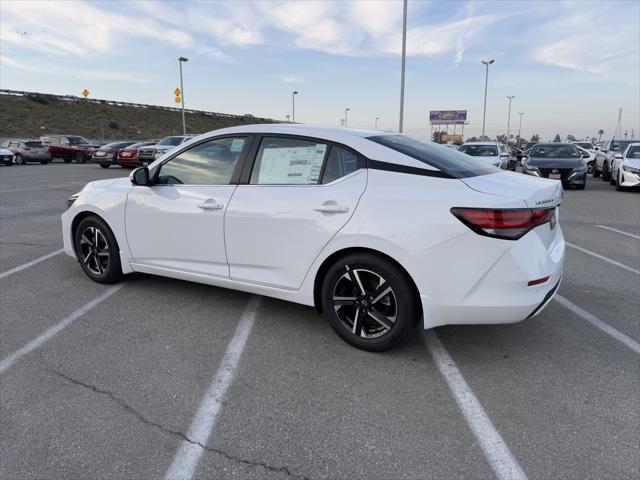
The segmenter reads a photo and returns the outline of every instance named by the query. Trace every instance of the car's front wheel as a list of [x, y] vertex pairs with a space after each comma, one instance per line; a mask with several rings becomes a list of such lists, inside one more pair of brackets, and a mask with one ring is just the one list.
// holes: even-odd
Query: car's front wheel
[[100, 163], [100, 167], [105, 168], [105, 169], [110, 167], [112, 165], [109, 163]]
[[596, 178], [600, 177], [601, 173], [602, 172], [597, 169], [597, 165], [594, 163], [592, 174], [594, 178]]
[[609, 167], [607, 162], [606, 161], [603, 165], [602, 176], [602, 180], [605, 181], [610, 181], [610, 178], [611, 174], [609, 170]]
[[82, 164], [84, 164], [86, 160], [85, 159], [84, 155], [79, 151], [76, 151], [74, 155], [74, 159], [75, 163]]
[[111, 230], [103, 220], [96, 216], [91, 215], [81, 221], [75, 233], [75, 251], [82, 268], [89, 278], [100, 283], [114, 283], [122, 278], [122, 272], [117, 242]]
[[321, 294], [323, 310], [331, 327], [341, 338], [358, 348], [371, 351], [384, 351], [398, 344], [408, 336], [416, 325], [419, 315], [418, 301], [413, 288], [405, 273], [392, 262], [380, 256], [368, 254], [352, 254], [339, 259], [327, 272], [323, 282]]
[[19, 165], [23, 165], [27, 163], [26, 162], [21, 154], [16, 154], [15, 159], [15, 163]]
[[622, 169], [619, 168], [618, 173], [618, 177], [616, 183], [616, 191], [624, 191], [625, 189], [621, 184], [623, 181], [623, 176]]

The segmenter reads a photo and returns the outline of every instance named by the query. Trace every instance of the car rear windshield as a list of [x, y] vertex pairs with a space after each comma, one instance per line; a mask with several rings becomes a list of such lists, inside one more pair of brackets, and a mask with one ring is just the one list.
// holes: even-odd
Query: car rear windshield
[[25, 146], [32, 148], [44, 148], [44, 144], [41, 142], [36, 141], [33, 141], [29, 142], [25, 142]]
[[574, 145], [537, 145], [533, 150], [530, 157], [543, 158], [578, 158], [582, 156]]
[[[408, 136], [396, 134], [367, 137], [369, 140], [418, 160], [456, 178], [463, 178], [483, 175], [500, 172], [501, 170], [463, 153], [438, 144], [425, 142]], [[376, 161], [385, 159], [372, 159]]]
[[464, 145], [464, 144], [457, 150], [471, 156], [498, 156], [498, 150], [496, 146], [492, 145]]
[[107, 144], [101, 147], [103, 149], [117, 149], [124, 148], [132, 144], [133, 142], [128, 141], [126, 142], [116, 142]]
[[166, 137], [156, 144], [159, 145], [164, 145], [175, 146], [180, 144], [182, 140], [183, 137], [177, 136], [173, 137]]

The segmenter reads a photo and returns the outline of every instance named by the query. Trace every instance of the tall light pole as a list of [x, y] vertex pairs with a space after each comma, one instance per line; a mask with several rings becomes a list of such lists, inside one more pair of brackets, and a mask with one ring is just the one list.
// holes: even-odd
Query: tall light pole
[[509, 145], [510, 125], [510, 116], [511, 106], [512, 100], [516, 97], [514, 96], [507, 96], [508, 102], [509, 100], [508, 114], [507, 125], [506, 144]]
[[348, 127], [348, 111], [350, 111], [350, 108], [346, 108], [345, 110], [344, 125], [346, 127]]
[[517, 148], [520, 148], [521, 131], [522, 123], [522, 118], [525, 113], [526, 112], [518, 112], [519, 117], [520, 115], [519, 128], [518, 133]]
[[403, 132], [404, 99], [405, 72], [406, 54], [406, 43], [407, 21], [407, 0], [403, 0], [403, 22], [402, 45], [401, 73], [400, 101], [399, 124], [399, 133]]
[[485, 86], [484, 99], [483, 119], [482, 130], [482, 137], [485, 137], [485, 129], [486, 111], [487, 95], [488, 75], [489, 65], [493, 64], [494, 63], [494, 59], [488, 60], [490, 61], [483, 60], [480, 62], [486, 66]]
[[293, 91], [292, 94], [292, 123], [295, 123], [295, 95], [296, 95], [300, 92], [296, 91]]
[[180, 77], [181, 103], [182, 117], [183, 135], [186, 135], [186, 123], [185, 119], [184, 100], [183, 76], [182, 69], [182, 64], [188, 61], [188, 58], [182, 56], [178, 58], [179, 63]]
[[378, 121], [380, 118], [381, 117], [376, 117], [375, 120], [375, 125], [374, 129], [376, 129], [377, 131], [378, 127]]

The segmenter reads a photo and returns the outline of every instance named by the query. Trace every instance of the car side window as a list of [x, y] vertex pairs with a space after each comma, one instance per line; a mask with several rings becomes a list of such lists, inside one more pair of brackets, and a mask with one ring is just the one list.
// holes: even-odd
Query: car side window
[[273, 137], [263, 137], [257, 154], [250, 181], [253, 185], [305, 185], [318, 184], [323, 163], [328, 150], [328, 145], [324, 143], [293, 138]]
[[358, 157], [353, 153], [342, 148], [333, 146], [330, 150], [323, 174], [322, 180], [322, 184], [329, 183], [353, 172], [358, 169]]
[[162, 185], [173, 184], [196, 185], [228, 185], [238, 161], [246, 144], [246, 137], [227, 137], [199, 144], [194, 146], [174, 157], [160, 167], [155, 183]]

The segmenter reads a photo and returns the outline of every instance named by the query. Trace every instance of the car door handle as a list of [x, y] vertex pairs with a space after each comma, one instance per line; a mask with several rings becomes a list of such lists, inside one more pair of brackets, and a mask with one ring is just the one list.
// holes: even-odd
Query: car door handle
[[314, 208], [314, 210], [319, 212], [326, 213], [346, 213], [350, 210], [348, 206], [344, 206], [333, 204], [325, 204]]
[[224, 208], [224, 205], [220, 203], [213, 199], [207, 199], [205, 202], [197, 204], [198, 207], [205, 210], [220, 210]]

